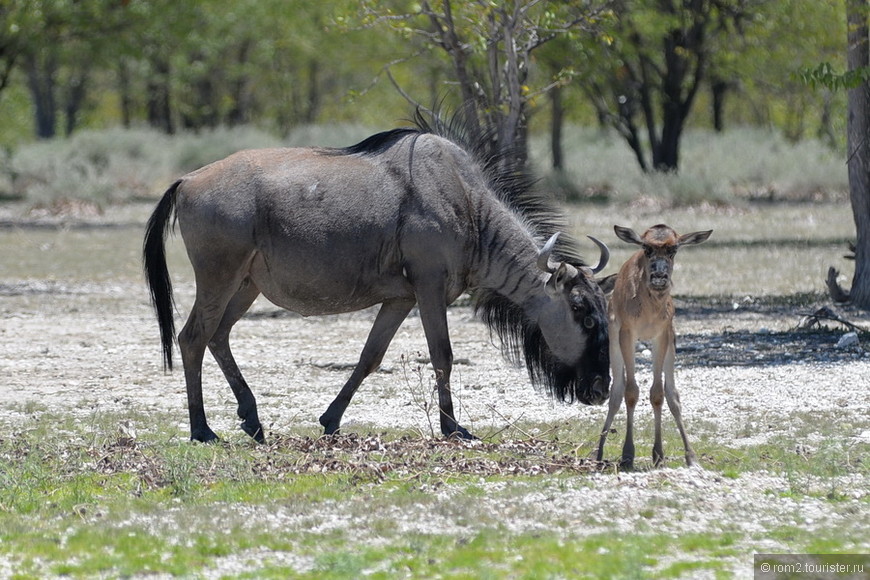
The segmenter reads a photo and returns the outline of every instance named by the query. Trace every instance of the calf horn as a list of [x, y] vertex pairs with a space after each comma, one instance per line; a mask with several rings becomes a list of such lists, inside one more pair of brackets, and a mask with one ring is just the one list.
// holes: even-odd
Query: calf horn
[[592, 236], [586, 236], [600, 249], [600, 258], [598, 263], [595, 267], [591, 268], [592, 273], [595, 274], [603, 270], [609, 261], [610, 254], [609, 249], [603, 242]]

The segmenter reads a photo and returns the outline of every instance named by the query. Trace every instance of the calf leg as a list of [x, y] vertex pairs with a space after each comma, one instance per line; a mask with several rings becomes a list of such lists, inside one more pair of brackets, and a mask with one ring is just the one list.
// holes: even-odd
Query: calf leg
[[626, 417], [626, 434], [620, 463], [620, 467], [624, 469], [632, 469], [635, 456], [635, 448], [633, 440], [634, 416], [635, 409], [639, 396], [639, 390], [637, 385], [633, 376], [627, 378], [626, 382], [625, 399], [627, 416]]
[[324, 429], [325, 434], [333, 434], [338, 432], [343, 415], [353, 396], [364, 378], [376, 370], [381, 363], [388, 347], [396, 332], [415, 304], [415, 300], [397, 300], [384, 302], [379, 311], [354, 371], [339, 393], [319, 420]]
[[600, 435], [596, 459], [603, 462], [604, 446], [614, 418], [622, 404], [625, 390], [625, 369], [621, 349], [619, 348], [618, 337], [619, 332], [618, 328], [611, 327], [610, 358], [613, 381], [610, 394], [608, 409], [608, 413]]
[[664, 371], [665, 375], [664, 386], [664, 390], [669, 409], [674, 417], [676, 423], [684, 446], [686, 462], [688, 466], [692, 466], [696, 464], [696, 458], [695, 453], [691, 447], [683, 424], [681, 413], [681, 406], [679, 394], [675, 386], [674, 368], [675, 358], [675, 342], [671, 340], [665, 356]]
[[620, 465], [623, 469], [632, 469], [635, 456], [635, 448], [633, 440], [634, 412], [639, 396], [639, 391], [635, 376], [635, 337], [621, 330], [620, 335], [620, 346], [625, 366], [626, 384], [624, 397], [626, 405], [627, 416], [626, 421], [626, 435], [623, 447]]
[[664, 459], [662, 439], [662, 408], [664, 400], [664, 395], [662, 382], [659, 374], [654, 374], [654, 378], [650, 393], [650, 400], [652, 405], [654, 416], [654, 441], [652, 454], [653, 464], [657, 467], [661, 465]]
[[242, 375], [230, 349], [229, 336], [232, 328], [250, 307], [259, 294], [259, 290], [250, 279], [245, 279], [237, 292], [229, 302], [217, 330], [208, 345], [209, 349], [220, 367], [232, 390], [238, 402], [237, 415], [242, 419], [241, 428], [258, 442], [264, 443], [264, 433], [259, 419], [256, 401], [254, 396]]
[[650, 392], [650, 400], [654, 415], [654, 441], [652, 455], [654, 466], [658, 467], [663, 463], [664, 457], [662, 439], [662, 408], [664, 401], [664, 390], [662, 380], [663, 367], [666, 355], [672, 336], [671, 332], [665, 331], [662, 336], [658, 337], [653, 345], [653, 380]]

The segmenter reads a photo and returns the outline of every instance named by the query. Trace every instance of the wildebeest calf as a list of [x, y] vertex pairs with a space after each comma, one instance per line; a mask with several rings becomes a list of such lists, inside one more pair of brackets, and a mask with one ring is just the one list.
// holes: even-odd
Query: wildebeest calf
[[652, 340], [653, 380], [650, 397], [654, 412], [655, 428], [653, 459], [655, 466], [660, 465], [664, 458], [661, 435], [661, 412], [664, 398], [674, 417], [684, 444], [686, 461], [690, 466], [697, 461], [686, 436], [681, 416], [681, 406], [674, 379], [675, 346], [674, 307], [670, 292], [674, 258], [679, 247], [702, 243], [710, 237], [712, 230], [680, 235], [667, 225], [660, 224], [648, 229], [641, 237], [629, 228], [614, 226], [615, 234], [623, 241], [642, 246], [641, 250], [630, 257], [618, 273], [608, 308], [609, 324], [610, 359], [613, 380], [608, 413], [599, 441], [597, 460], [602, 460], [605, 441], [615, 415], [625, 398], [627, 413], [626, 437], [620, 464], [622, 468], [632, 468], [635, 454], [633, 439], [633, 416], [639, 393], [635, 377], [635, 345], [638, 340]]

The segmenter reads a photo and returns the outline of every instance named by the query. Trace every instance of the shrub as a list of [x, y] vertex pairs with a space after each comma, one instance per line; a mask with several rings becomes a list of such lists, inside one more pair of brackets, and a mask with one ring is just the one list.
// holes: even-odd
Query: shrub
[[[720, 134], [705, 130], [691, 130], [686, 133], [681, 151], [680, 171], [674, 174], [642, 173], [633, 154], [621, 138], [612, 131], [568, 127], [564, 141], [566, 171], [558, 180], [545, 179], [544, 184], [555, 182], [565, 199], [578, 200], [607, 198], [618, 203], [651, 198], [661, 205], [694, 205], [702, 202], [737, 203], [749, 199], [794, 200], [813, 200], [844, 197], [849, 188], [844, 155], [815, 140], [791, 143], [774, 131], [752, 128], [737, 128]], [[542, 138], [533, 139], [532, 152], [540, 174], [550, 176], [548, 143]], [[573, 188], [565, 187], [564, 180], [574, 184]]]
[[122, 202], [134, 198], [151, 194], [158, 179], [171, 173], [173, 164], [169, 138], [159, 132], [141, 129], [133, 130], [112, 129], [103, 131], [84, 131], [70, 138], [39, 142], [24, 146], [14, 153], [7, 168], [13, 194], [25, 198], [36, 205], [49, 205], [59, 200], [70, 199], [84, 200], [99, 205]]
[[[615, 133], [598, 129], [567, 127], [565, 133], [566, 170], [558, 174], [549, 170], [549, 143], [542, 135], [532, 139], [530, 153], [543, 187], [565, 201], [613, 201], [622, 203], [642, 199], [662, 206], [691, 205], [707, 202], [720, 204], [737, 203], [746, 199], [784, 199], [811, 200], [841, 196], [849, 189], [844, 156], [815, 141], [790, 143], [776, 133], [762, 129], [740, 128], [718, 134], [703, 130], [691, 130], [684, 137], [680, 172], [672, 175], [642, 173], [631, 151]], [[159, 195], [174, 178], [242, 149], [290, 145], [345, 146], [367, 137], [372, 131], [359, 125], [299, 126], [283, 141], [255, 127], [226, 128], [171, 136], [149, 129], [82, 131], [71, 138], [33, 143], [21, 147], [0, 163], [0, 187], [9, 195], [24, 199], [35, 205], [51, 205], [75, 199], [100, 206]]]

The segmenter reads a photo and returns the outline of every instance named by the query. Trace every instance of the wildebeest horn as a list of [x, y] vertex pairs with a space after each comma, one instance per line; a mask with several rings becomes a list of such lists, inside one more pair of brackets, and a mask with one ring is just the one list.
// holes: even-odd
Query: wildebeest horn
[[587, 236], [591, 241], [597, 245], [600, 251], [600, 258], [598, 264], [592, 268], [592, 273], [595, 274], [603, 270], [606, 266], [609, 261], [610, 254], [607, 246], [601, 241], [592, 236]]
[[538, 267], [543, 271], [549, 273], [553, 273], [555, 269], [549, 262], [549, 258], [560, 234], [561, 233], [557, 232], [551, 236], [551, 237], [540, 251], [537, 263]]

